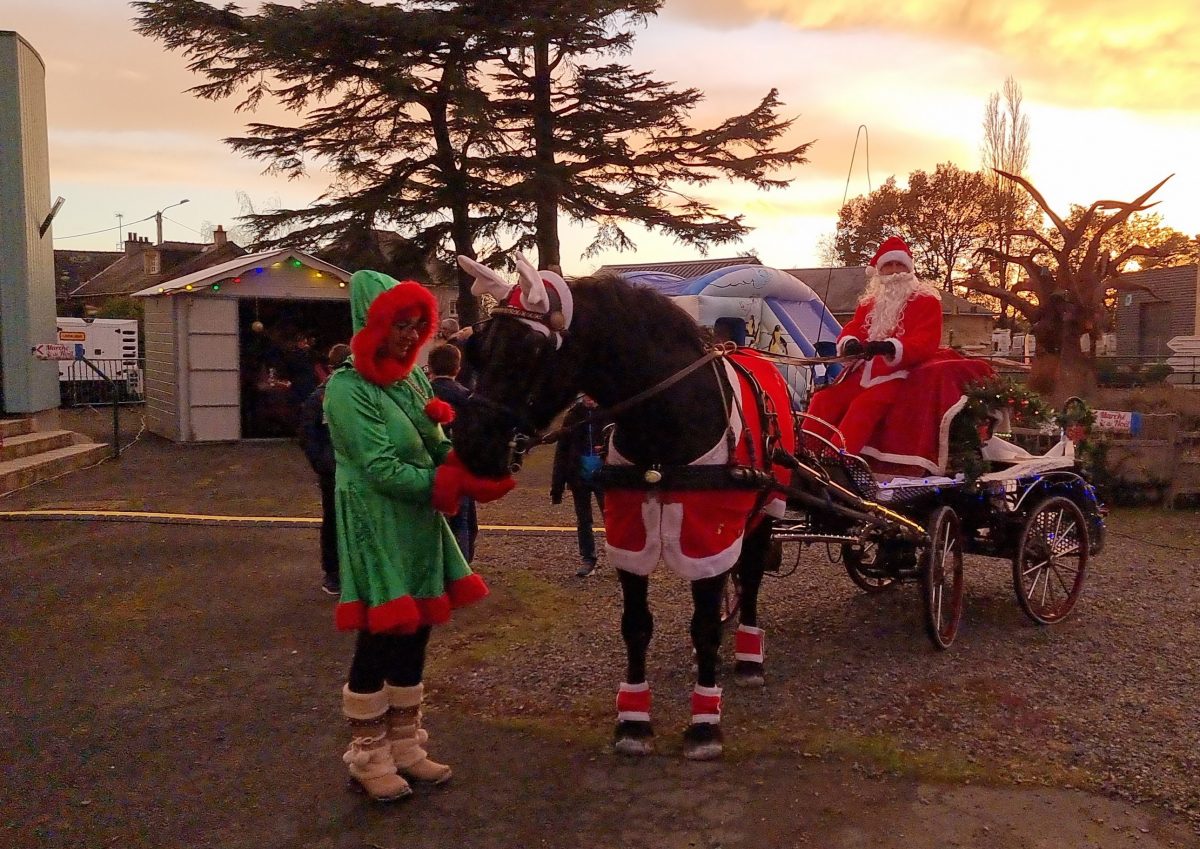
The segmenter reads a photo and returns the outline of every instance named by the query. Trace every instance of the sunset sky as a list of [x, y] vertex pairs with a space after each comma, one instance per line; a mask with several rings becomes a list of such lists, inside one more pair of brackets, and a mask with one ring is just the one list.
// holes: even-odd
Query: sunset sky
[[[630, 61], [636, 66], [708, 94], [695, 120], [703, 126], [752, 107], [770, 87], [777, 87], [795, 124], [788, 143], [815, 140], [810, 163], [797, 169], [791, 188], [769, 193], [723, 183], [702, 193], [723, 210], [742, 212], [756, 229], [741, 245], [713, 246], [710, 256], [727, 256], [754, 249], [768, 266], [797, 267], [817, 264], [819, 237], [833, 231], [848, 177], [851, 195], [864, 193], [889, 177], [951, 161], [965, 168], [978, 168], [982, 117], [987, 98], [1012, 74], [1023, 88], [1031, 129], [1030, 177], [1057, 210], [1102, 198], [1130, 200], [1170, 173], [1176, 174], [1157, 196], [1165, 223], [1189, 234], [1200, 233], [1200, 28], [1189, 21], [1191, 0], [973, 0], [968, 3], [904, 0], [889, 7], [864, 0], [667, 0], [663, 13], [642, 31]], [[166, 212], [165, 238], [195, 241], [205, 222], [233, 225], [240, 211], [234, 194], [242, 189], [258, 204], [306, 205], [323, 189], [319, 178], [298, 183], [261, 175], [262, 164], [235, 156], [219, 139], [239, 133], [248, 116], [235, 114], [230, 103], [199, 101], [184, 91], [201, 80], [186, 72], [183, 58], [132, 32], [130, 7], [120, 0], [5, 0], [0, 6], [0, 29], [18, 31], [46, 61], [53, 193], [68, 199], [54, 226], [57, 248], [117, 249], [118, 232], [63, 238], [115, 226], [120, 212], [127, 227], [154, 238], [154, 222], [130, 223], [186, 196], [191, 203]], [[699, 256], [692, 250], [635, 230], [638, 252], [577, 260], [589, 234], [569, 229], [564, 234], [564, 267], [582, 273], [602, 262], [654, 261]], [[849, 171], [856, 130], [862, 123], [870, 130], [869, 172], [864, 148]], [[251, 120], [277, 120], [281, 114], [266, 108]]]

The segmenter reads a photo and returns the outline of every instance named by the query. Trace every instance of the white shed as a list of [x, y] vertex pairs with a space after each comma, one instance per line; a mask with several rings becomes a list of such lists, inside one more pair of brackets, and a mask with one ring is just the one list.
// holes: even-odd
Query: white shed
[[[151, 432], [179, 442], [231, 441], [246, 438], [288, 435], [283, 424], [268, 429], [255, 411], [277, 386], [282, 399], [291, 383], [275, 373], [261, 353], [268, 348], [279, 350], [297, 339], [318, 351], [350, 338], [349, 273], [304, 252], [283, 248], [248, 255], [133, 293], [144, 305], [146, 426]], [[293, 398], [279, 404], [296, 408]], [[305, 388], [297, 382], [296, 393]], [[269, 380], [259, 375], [269, 371]]]

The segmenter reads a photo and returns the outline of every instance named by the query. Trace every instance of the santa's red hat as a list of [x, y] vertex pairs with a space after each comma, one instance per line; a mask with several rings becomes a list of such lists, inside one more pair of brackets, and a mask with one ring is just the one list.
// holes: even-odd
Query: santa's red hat
[[907, 244], [900, 237], [892, 236], [883, 241], [869, 264], [872, 267], [877, 268], [889, 262], [898, 262], [904, 265], [911, 274], [914, 268], [912, 253]]

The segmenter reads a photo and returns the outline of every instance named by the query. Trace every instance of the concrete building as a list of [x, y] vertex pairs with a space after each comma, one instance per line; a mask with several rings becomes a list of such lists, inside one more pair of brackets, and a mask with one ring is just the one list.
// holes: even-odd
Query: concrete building
[[56, 363], [36, 360], [31, 355], [31, 346], [56, 341], [54, 264], [45, 87], [45, 65], [35, 50], [18, 33], [0, 30], [0, 412], [34, 414], [57, 409], [59, 402], [58, 372]]
[[1122, 275], [1122, 280], [1147, 286], [1155, 294], [1139, 291], [1119, 292], [1115, 319], [1118, 357], [1168, 357], [1171, 353], [1167, 343], [1174, 337], [1200, 335], [1200, 301], [1197, 294], [1200, 289], [1200, 265], [1186, 265], [1152, 269]]

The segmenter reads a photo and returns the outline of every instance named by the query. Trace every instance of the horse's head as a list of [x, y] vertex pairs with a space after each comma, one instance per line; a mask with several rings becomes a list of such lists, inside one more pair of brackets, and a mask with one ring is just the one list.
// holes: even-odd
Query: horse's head
[[474, 392], [463, 415], [454, 423], [455, 451], [474, 474], [496, 477], [518, 469], [525, 453], [558, 412], [568, 405], [578, 388], [578, 370], [566, 335], [572, 322], [574, 305], [571, 293], [562, 278], [552, 272], [539, 272], [518, 254], [518, 285], [511, 285], [492, 270], [463, 256], [458, 263], [476, 278], [472, 293], [493, 295], [499, 303], [491, 318], [479, 325], [467, 345], [467, 358], [476, 376]]

